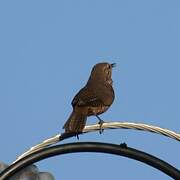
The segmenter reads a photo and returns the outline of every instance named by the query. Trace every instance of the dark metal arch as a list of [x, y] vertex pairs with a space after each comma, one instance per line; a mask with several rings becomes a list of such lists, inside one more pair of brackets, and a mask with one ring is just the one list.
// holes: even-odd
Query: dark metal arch
[[82, 142], [78, 143], [71, 143], [60, 145], [58, 145], [46, 148], [33, 153], [21, 159], [15, 163], [11, 165], [6, 169], [2, 172], [0, 174], [0, 180], [5, 180], [9, 178], [20, 170], [24, 168], [29, 165], [46, 158], [58, 155], [80, 152], [95, 152], [106, 153], [123, 156], [126, 157], [136, 160], [140, 161], [153, 167], [161, 171], [171, 177], [177, 180], [180, 179], [180, 171], [171, 165], [164, 161], [156, 157], [141, 151], [128, 147], [125, 145], [119, 145], [106, 143], [90, 142]]

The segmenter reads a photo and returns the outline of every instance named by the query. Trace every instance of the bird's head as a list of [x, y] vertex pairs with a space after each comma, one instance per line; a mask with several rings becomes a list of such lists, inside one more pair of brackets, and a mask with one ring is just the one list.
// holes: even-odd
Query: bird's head
[[104, 63], [99, 63], [95, 65], [94, 66], [92, 69], [91, 74], [89, 80], [90, 81], [95, 81], [93, 80], [100, 82], [106, 82], [110, 84], [112, 84], [112, 78], [111, 80], [112, 72], [112, 68], [115, 67], [116, 64], [114, 63], [111, 64], [106, 62], [102, 62]]

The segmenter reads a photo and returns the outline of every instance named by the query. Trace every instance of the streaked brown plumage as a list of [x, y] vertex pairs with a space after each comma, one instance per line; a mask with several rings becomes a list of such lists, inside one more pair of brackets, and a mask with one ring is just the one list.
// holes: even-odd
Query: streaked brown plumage
[[91, 72], [89, 79], [87, 83], [76, 95], [72, 101], [73, 111], [63, 127], [64, 128], [66, 133], [78, 133], [82, 132], [83, 128], [85, 127], [86, 121], [88, 116], [90, 116], [94, 115], [98, 117], [99, 114], [103, 113], [110, 107], [114, 100], [115, 94], [114, 96], [114, 91], [112, 85], [113, 82], [111, 78], [112, 74], [112, 68], [113, 68], [115, 64], [110, 64], [105, 62], [103, 63], [99, 63], [94, 66]]

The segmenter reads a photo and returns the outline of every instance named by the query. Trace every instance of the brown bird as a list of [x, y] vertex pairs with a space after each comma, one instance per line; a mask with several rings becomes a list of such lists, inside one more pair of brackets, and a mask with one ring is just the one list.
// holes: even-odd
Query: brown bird
[[[104, 121], [100, 119], [98, 115], [104, 113], [110, 107], [114, 100], [115, 94], [114, 96], [114, 91], [112, 85], [113, 82], [111, 78], [112, 74], [112, 69], [115, 65], [115, 63], [111, 64], [104, 62], [103, 63], [99, 63], [94, 66], [91, 72], [89, 79], [87, 83], [76, 95], [72, 101], [73, 111], [63, 127], [65, 129], [65, 133], [73, 133], [77, 134], [82, 132], [82, 131], [85, 126], [87, 119], [88, 116], [92, 116], [92, 115], [96, 116], [99, 120], [100, 127]], [[100, 133], [103, 132], [101, 128]]]

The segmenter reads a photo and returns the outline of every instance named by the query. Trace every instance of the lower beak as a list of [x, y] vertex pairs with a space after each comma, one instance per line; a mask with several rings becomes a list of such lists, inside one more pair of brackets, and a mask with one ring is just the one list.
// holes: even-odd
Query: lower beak
[[116, 67], [116, 63], [112, 63], [111, 66], [112, 68]]

